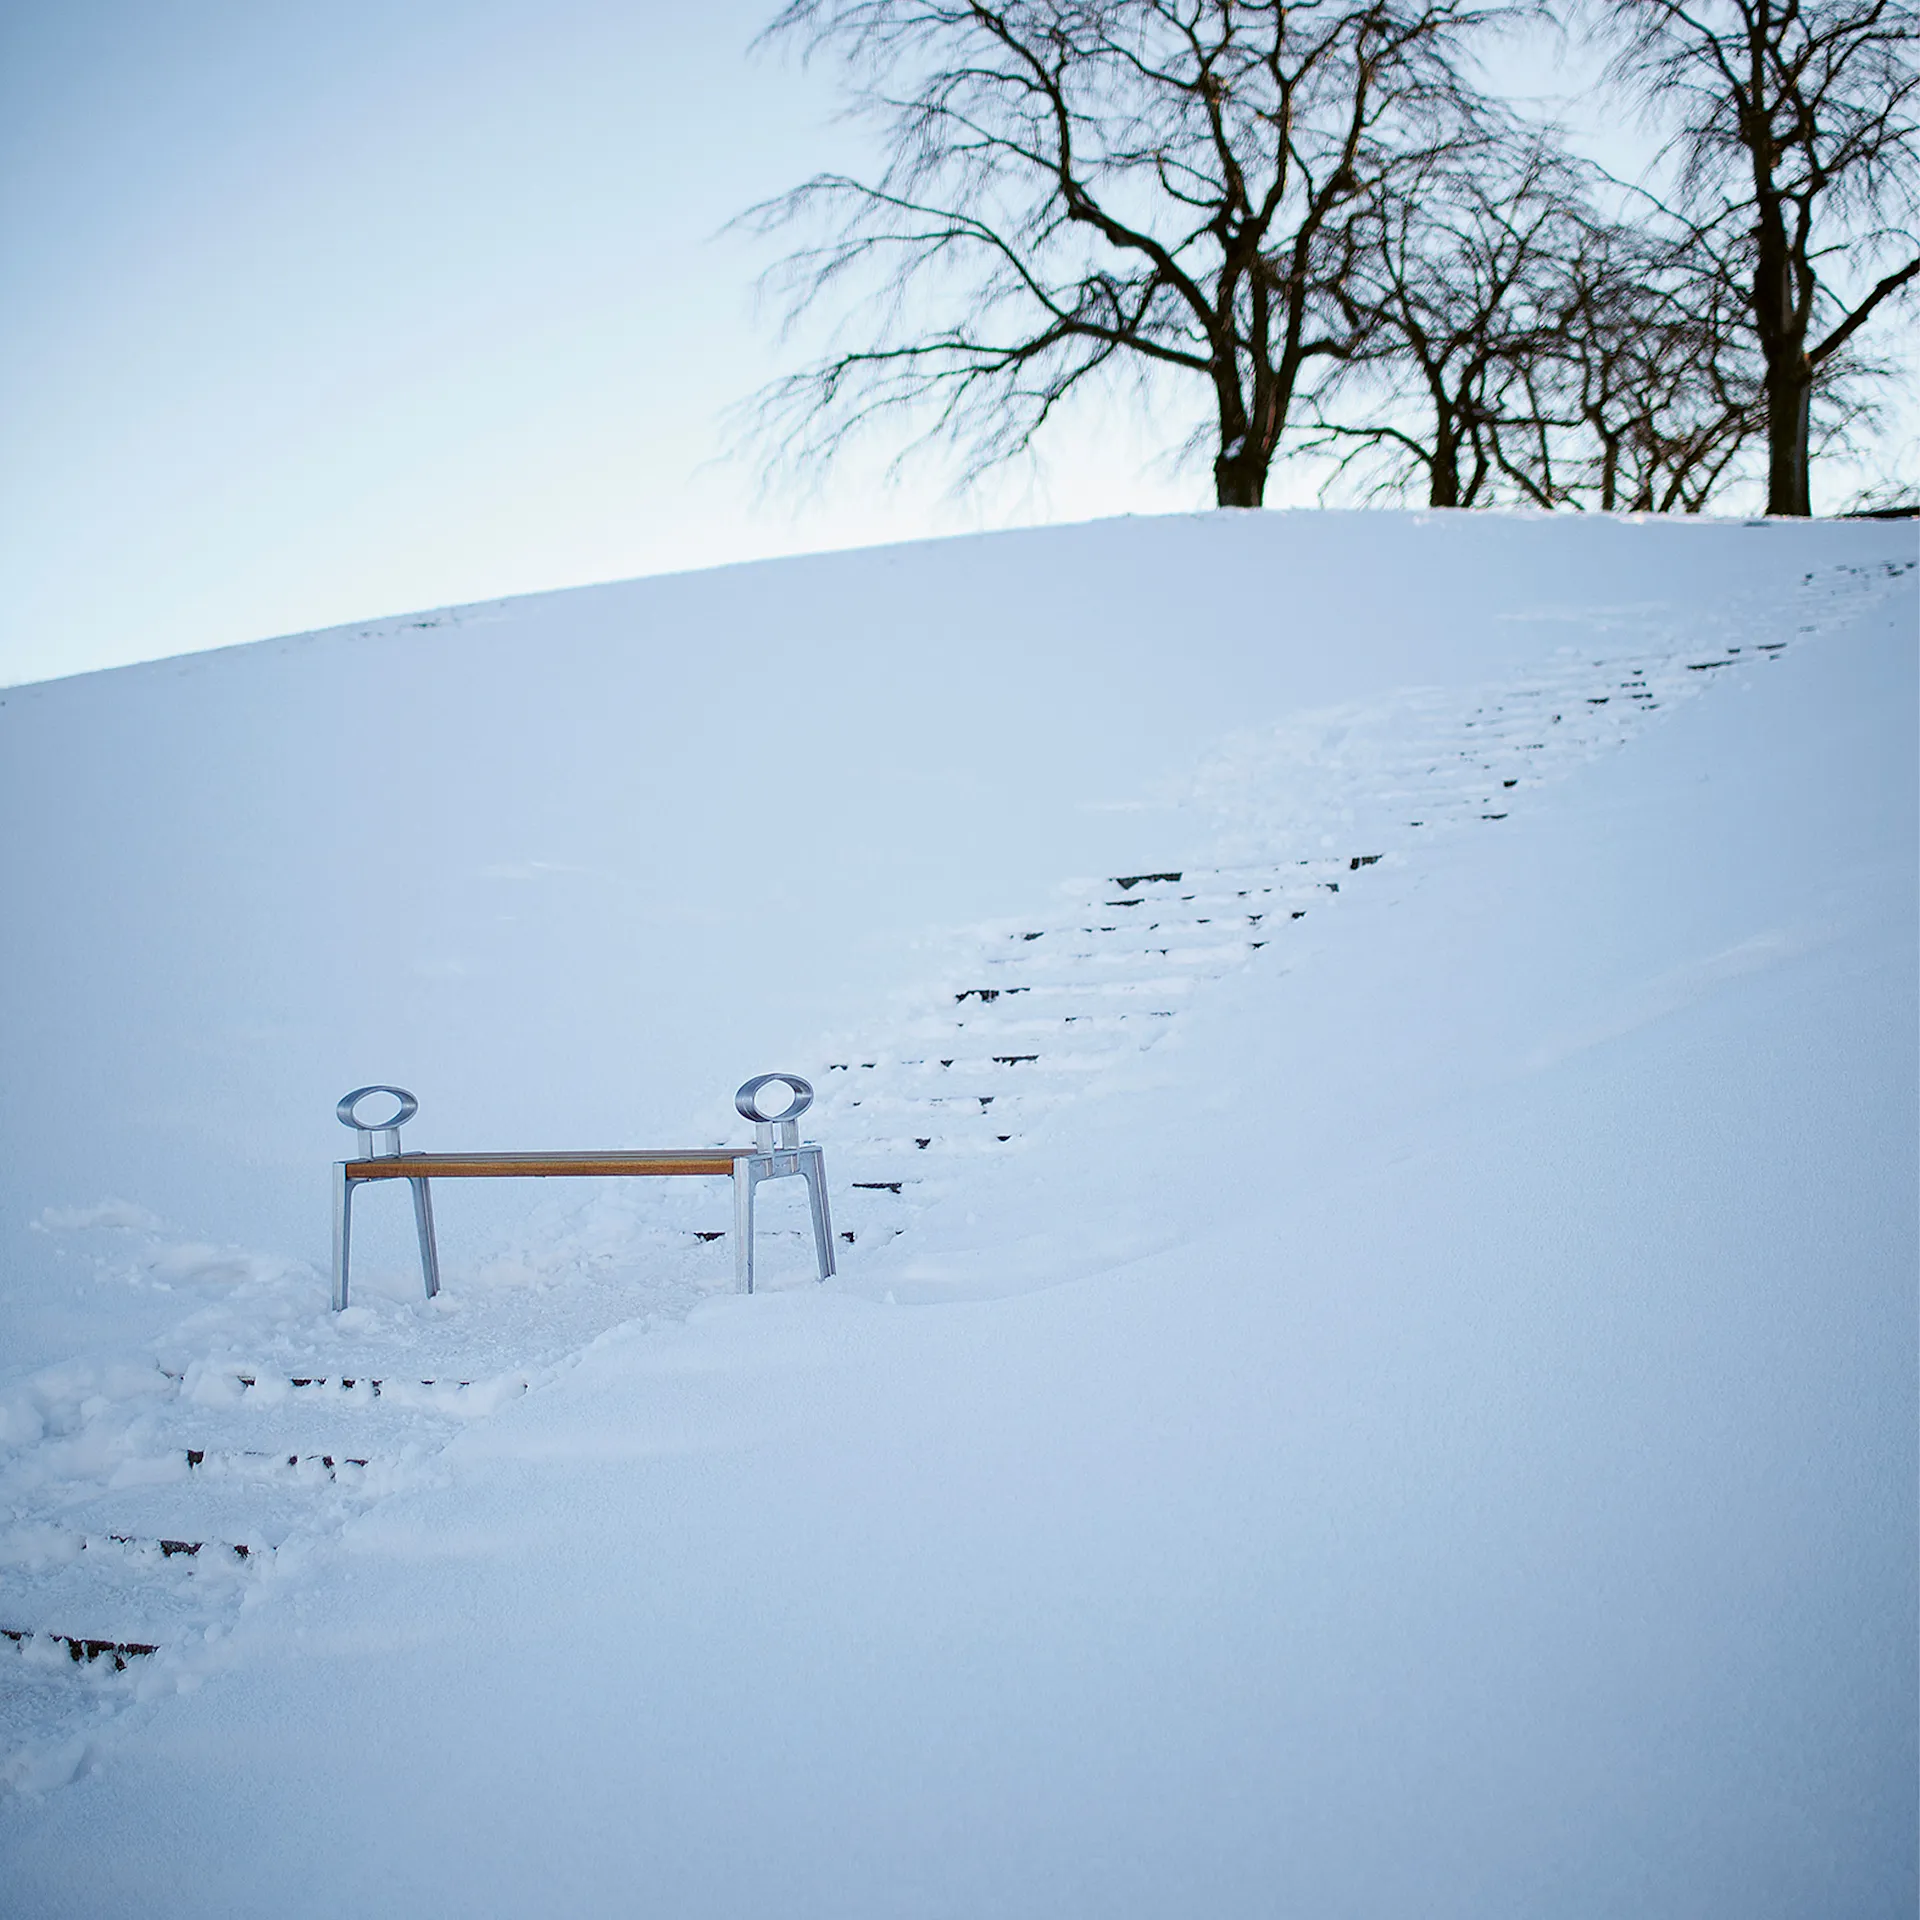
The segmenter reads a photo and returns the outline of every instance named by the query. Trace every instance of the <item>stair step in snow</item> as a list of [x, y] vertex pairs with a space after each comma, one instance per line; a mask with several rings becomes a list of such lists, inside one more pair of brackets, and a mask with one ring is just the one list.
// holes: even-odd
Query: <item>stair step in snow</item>
[[[329, 1389], [350, 1393], [364, 1385], [377, 1398], [390, 1383], [381, 1378], [365, 1378], [358, 1376], [289, 1376], [286, 1384], [294, 1391], [319, 1391]], [[443, 1380], [429, 1378], [403, 1384], [431, 1388], [465, 1389], [475, 1384], [469, 1380]], [[253, 1388], [259, 1383], [257, 1375], [242, 1372], [234, 1375], [244, 1387]]]
[[[376, 1398], [389, 1389], [415, 1387], [454, 1390], [471, 1388], [477, 1383], [471, 1379], [427, 1378], [416, 1380], [399, 1380], [361, 1375], [321, 1376], [265, 1376], [255, 1372], [235, 1369], [227, 1376], [249, 1390], [255, 1388], [265, 1379], [281, 1380], [290, 1391], [311, 1392], [332, 1391], [349, 1393], [366, 1388]], [[181, 1370], [162, 1369], [167, 1378], [177, 1383], [183, 1383], [187, 1375]]]
[[270, 1557], [273, 1550], [244, 1543], [212, 1542], [176, 1537], [115, 1532], [94, 1534], [62, 1527], [29, 1527], [5, 1540], [6, 1564], [13, 1566], [76, 1560], [82, 1555], [103, 1556], [128, 1564], [157, 1561], [192, 1560], [206, 1552], [210, 1559], [230, 1556], [241, 1562], [257, 1561], [262, 1556]]
[[[1060, 1001], [1083, 998], [1097, 1001], [1153, 998], [1157, 995], [1172, 998], [1190, 995], [1195, 984], [1192, 974], [1156, 968], [1153, 973], [1126, 980], [1084, 978], [1059, 982], [1039, 981], [1002, 987], [989, 986], [964, 989], [953, 994], [953, 1005], [977, 1010], [955, 1020], [955, 1027], [972, 1028], [980, 1024], [977, 1011], [998, 1006], [999, 1017], [1032, 1016], [1040, 1007], [1055, 1008]], [[1017, 998], [1029, 1002], [1024, 1006], [1004, 1004]]]
[[[163, 1560], [179, 1558], [193, 1559], [205, 1552], [211, 1557], [228, 1556], [242, 1562], [256, 1562], [263, 1556], [271, 1556], [272, 1548], [258, 1548], [246, 1543], [210, 1542], [161, 1537], [150, 1539], [130, 1535], [114, 1534], [106, 1537], [110, 1544], [137, 1554], [149, 1555], [157, 1550]], [[82, 1536], [82, 1549], [97, 1549], [98, 1542]]]
[[115, 1671], [124, 1671], [130, 1659], [152, 1656], [160, 1650], [156, 1644], [128, 1641], [118, 1641], [0, 1626], [0, 1634], [26, 1652], [40, 1642], [61, 1648], [73, 1665], [91, 1665], [102, 1658], [110, 1658]]
[[369, 1458], [321, 1453], [270, 1453], [253, 1450], [191, 1448], [183, 1449], [188, 1472], [212, 1477], [311, 1476], [334, 1481], [350, 1471], [363, 1472], [370, 1466]]

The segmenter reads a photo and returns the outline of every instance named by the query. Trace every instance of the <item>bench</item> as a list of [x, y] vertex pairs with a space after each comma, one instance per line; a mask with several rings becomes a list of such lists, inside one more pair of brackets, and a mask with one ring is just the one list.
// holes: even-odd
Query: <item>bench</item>
[[[335, 1110], [341, 1123], [357, 1132], [359, 1156], [334, 1163], [332, 1306], [337, 1313], [349, 1304], [352, 1201], [357, 1188], [368, 1182], [406, 1180], [411, 1187], [425, 1292], [430, 1299], [441, 1289], [429, 1182], [433, 1179], [620, 1176], [729, 1178], [733, 1181], [736, 1286], [743, 1293], [753, 1292], [754, 1194], [765, 1180], [797, 1175], [807, 1183], [819, 1279], [825, 1281], [836, 1269], [821, 1147], [799, 1141], [798, 1118], [812, 1104], [813, 1087], [797, 1074], [773, 1073], [752, 1078], [736, 1091], [735, 1109], [755, 1124], [754, 1147], [653, 1151], [458, 1153], [404, 1152], [398, 1131], [419, 1109], [414, 1094], [403, 1088], [381, 1085], [362, 1087], [342, 1097]], [[389, 1119], [370, 1121], [360, 1116], [360, 1103], [379, 1096], [398, 1103]], [[763, 1110], [762, 1097], [773, 1087], [785, 1088], [786, 1104], [774, 1113]]]

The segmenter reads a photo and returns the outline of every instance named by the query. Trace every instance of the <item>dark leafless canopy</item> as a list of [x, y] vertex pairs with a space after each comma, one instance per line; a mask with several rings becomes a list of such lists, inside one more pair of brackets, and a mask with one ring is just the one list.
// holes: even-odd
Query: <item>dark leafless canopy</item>
[[1426, 159], [1402, 192], [1369, 206], [1355, 228], [1355, 264], [1339, 294], [1354, 334], [1356, 348], [1313, 393], [1314, 446], [1339, 453], [1341, 474], [1367, 469], [1379, 490], [1396, 490], [1412, 479], [1435, 507], [1472, 506], [1507, 497], [1554, 505], [1558, 497], [1552, 439], [1568, 425], [1557, 373], [1567, 342], [1569, 268], [1592, 221], [1584, 170], [1563, 155], [1548, 135], [1486, 116], [1476, 135]]
[[1568, 497], [1606, 509], [1700, 512], [1760, 430], [1756, 366], [1750, 336], [1740, 325], [1740, 301], [1726, 276], [1703, 272], [1698, 253], [1713, 254], [1712, 241], [1670, 221], [1643, 218], [1632, 223], [1597, 221], [1587, 224], [1566, 267], [1559, 348], [1553, 368], [1563, 414], [1575, 427], [1572, 460], [1563, 460], [1560, 478]]
[[1720, 317], [1727, 283], [1738, 290], [1742, 320], [1757, 352], [1769, 459], [1769, 510], [1793, 515], [1810, 512], [1810, 466], [1820, 395], [1862, 364], [1853, 357], [1859, 329], [1920, 277], [1920, 146], [1915, 143], [1920, 114], [1920, 14], [1910, 0], [1618, 0], [1602, 18], [1626, 42], [1616, 68], [1677, 124], [1678, 207], [1713, 247], [1700, 255], [1691, 303]]
[[744, 216], [752, 228], [808, 235], [771, 276], [793, 321], [827, 301], [842, 318], [834, 347], [759, 396], [758, 421], [782, 452], [802, 459], [830, 455], [877, 418], [905, 416], [964, 451], [971, 472], [1025, 449], [1068, 395], [1105, 370], [1188, 387], [1205, 405], [1219, 502], [1256, 506], [1297, 395], [1316, 369], [1362, 352], [1370, 321], [1344, 293], [1371, 233], [1448, 151], [1473, 138], [1484, 110], [1461, 75], [1462, 39], [1486, 17], [1464, 0], [1044, 0], [793, 0], [768, 33], [845, 63], [857, 107], [878, 129], [887, 161], [875, 179], [824, 174]]

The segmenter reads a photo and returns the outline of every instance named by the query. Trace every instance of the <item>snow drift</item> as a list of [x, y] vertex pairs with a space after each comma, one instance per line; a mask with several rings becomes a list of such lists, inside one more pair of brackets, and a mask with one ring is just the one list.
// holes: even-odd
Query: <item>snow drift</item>
[[[803, 1914], [1909, 1912], [1914, 1894], [1914, 536], [1909, 528], [1304, 514], [1107, 523], [581, 590], [8, 691], [0, 710], [4, 854], [6, 1531], [0, 1550], [11, 1743], [0, 1884], [19, 1913], [431, 1910]], [[373, 1077], [416, 1087], [423, 1147], [674, 1145], [728, 1137], [733, 1082], [773, 1065], [814, 1077], [847, 1270], [741, 1302], [697, 1196], [500, 1189], [443, 1207], [448, 1292], [421, 1301], [398, 1218], [351, 1315], [324, 1311], [324, 1164], [342, 1149], [332, 1098]]]

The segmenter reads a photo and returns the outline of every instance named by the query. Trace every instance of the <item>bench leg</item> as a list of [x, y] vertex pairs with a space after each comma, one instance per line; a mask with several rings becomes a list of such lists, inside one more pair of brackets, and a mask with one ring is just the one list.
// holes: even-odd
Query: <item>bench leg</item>
[[819, 1281], [823, 1282], [836, 1272], [829, 1207], [825, 1185], [823, 1156], [817, 1148], [805, 1152], [801, 1170], [806, 1181], [815, 1242]]
[[736, 1291], [745, 1294], [753, 1293], [754, 1190], [757, 1170], [751, 1159], [743, 1156], [733, 1161], [734, 1211], [734, 1229], [736, 1261]]
[[440, 1285], [437, 1251], [428, 1180], [424, 1177], [410, 1180], [413, 1193], [414, 1208], [426, 1297], [430, 1299], [437, 1295]]
[[345, 1163], [334, 1163], [333, 1196], [332, 1274], [332, 1310], [338, 1312], [347, 1308], [349, 1297], [350, 1219], [353, 1185], [346, 1177]]
[[[356, 1183], [347, 1179], [344, 1163], [334, 1163], [333, 1206], [332, 1310], [341, 1312], [349, 1305], [351, 1210]], [[440, 1289], [437, 1249], [428, 1180], [423, 1178], [410, 1180], [426, 1296], [433, 1299]]]

